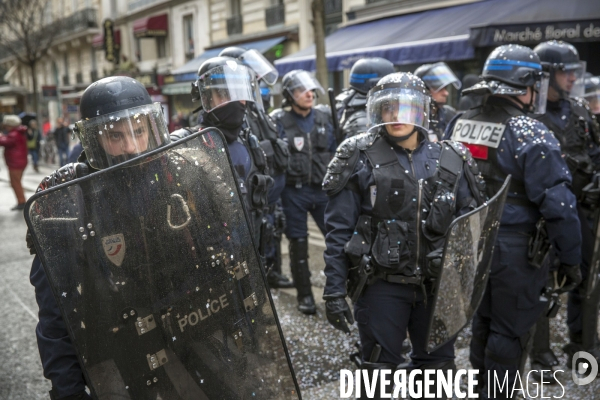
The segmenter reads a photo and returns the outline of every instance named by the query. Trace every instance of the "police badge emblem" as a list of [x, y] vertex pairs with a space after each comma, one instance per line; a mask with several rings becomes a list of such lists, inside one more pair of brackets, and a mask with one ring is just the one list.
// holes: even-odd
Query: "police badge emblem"
[[304, 138], [302, 137], [294, 137], [294, 144], [297, 150], [300, 151], [301, 151], [304, 145]]
[[110, 261], [117, 266], [120, 267], [123, 261], [126, 247], [123, 234], [116, 234], [114, 235], [108, 236], [101, 239], [102, 244], [105, 254]]

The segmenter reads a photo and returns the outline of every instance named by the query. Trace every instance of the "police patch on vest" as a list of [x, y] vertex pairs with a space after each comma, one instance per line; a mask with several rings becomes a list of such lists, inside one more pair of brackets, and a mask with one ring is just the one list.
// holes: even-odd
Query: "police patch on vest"
[[121, 266], [124, 258], [126, 247], [123, 234], [116, 234], [114, 235], [108, 236], [101, 239], [102, 244], [105, 254], [110, 261], [117, 266]]
[[301, 151], [304, 146], [304, 137], [294, 137], [294, 144], [297, 150], [300, 151]]
[[371, 185], [369, 189], [371, 205], [374, 207], [377, 193], [377, 185]]
[[480, 121], [468, 120], [458, 120], [455, 125], [452, 136], [452, 140], [472, 144], [482, 145], [487, 147], [498, 148], [500, 141], [502, 138], [506, 125], [499, 123], [492, 123]]

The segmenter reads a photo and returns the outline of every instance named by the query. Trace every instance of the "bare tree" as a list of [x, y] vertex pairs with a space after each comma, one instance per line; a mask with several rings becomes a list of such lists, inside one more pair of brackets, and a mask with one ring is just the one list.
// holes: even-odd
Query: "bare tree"
[[60, 22], [53, 20], [49, 6], [52, 0], [0, 0], [0, 52], [15, 57], [18, 63], [29, 68], [31, 75], [33, 87], [33, 108], [39, 116], [38, 101], [38, 88], [37, 69], [39, 61], [46, 56], [54, 40], [59, 33], [61, 28]]
[[[329, 86], [328, 77], [328, 70], [326, 57], [325, 40], [325, 13], [324, 0], [312, 0], [311, 8], [312, 10], [313, 20], [314, 38], [316, 49], [316, 76], [318, 80], [325, 89], [326, 91]], [[326, 95], [319, 97], [319, 103], [325, 104], [329, 102]]]

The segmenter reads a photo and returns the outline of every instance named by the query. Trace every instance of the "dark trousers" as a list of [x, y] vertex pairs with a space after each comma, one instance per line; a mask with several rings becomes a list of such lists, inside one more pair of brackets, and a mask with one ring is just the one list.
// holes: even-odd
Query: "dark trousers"
[[360, 334], [363, 360], [369, 360], [375, 344], [379, 344], [383, 349], [377, 363], [389, 363], [397, 365], [405, 362], [402, 352], [402, 345], [408, 329], [412, 345], [411, 367], [419, 368], [426, 365], [454, 360], [454, 340], [431, 353], [425, 351], [427, 331], [432, 310], [433, 296], [428, 296], [426, 305], [422, 288], [414, 285], [391, 283], [382, 280], [378, 280], [368, 287], [355, 304], [354, 311]]
[[57, 144], [57, 148], [59, 157], [59, 164], [61, 167], [67, 164], [67, 162], [69, 154], [69, 146], [68, 144], [60, 143], [62, 144]]
[[[522, 233], [501, 231], [498, 235], [493, 256], [490, 277], [481, 304], [476, 313], [473, 321], [470, 354], [472, 366], [480, 371], [480, 379], [485, 383], [492, 385], [495, 372], [500, 382], [508, 375], [508, 387], [511, 388], [524, 356], [530, 331], [543, 311], [547, 303], [540, 301], [540, 296], [547, 278], [548, 267], [537, 269], [529, 265], [527, 255], [529, 236]], [[500, 394], [497, 387], [496, 397], [505, 398], [507, 393]], [[488, 370], [490, 372], [491, 382], [486, 382]], [[494, 397], [494, 391], [491, 387], [489, 393]]]
[[281, 197], [287, 224], [285, 232], [288, 239], [296, 239], [308, 236], [307, 215], [310, 212], [313, 218], [323, 235], [326, 233], [325, 229], [324, 216], [325, 210], [328, 200], [326, 193], [318, 186], [309, 185], [298, 188], [288, 185], [283, 191]]

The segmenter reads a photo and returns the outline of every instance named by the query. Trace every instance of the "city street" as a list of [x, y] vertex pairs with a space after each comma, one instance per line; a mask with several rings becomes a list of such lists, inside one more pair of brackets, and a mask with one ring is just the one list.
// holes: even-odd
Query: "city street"
[[[6, 167], [2, 161], [0, 165], [0, 240], [2, 244], [0, 255], [0, 291], [3, 300], [0, 307], [0, 352], [3, 356], [3, 361], [0, 365], [0, 400], [21, 400], [48, 399], [49, 382], [43, 378], [35, 337], [35, 328], [37, 321], [37, 307], [33, 288], [29, 282], [29, 273], [32, 257], [28, 253], [25, 243], [26, 228], [21, 213], [9, 210], [15, 203], [14, 195], [8, 183]], [[348, 355], [355, 350], [354, 343], [359, 339], [355, 325], [349, 337], [331, 328], [325, 318], [322, 290], [325, 282], [322, 253], [324, 249], [324, 241], [314, 224], [311, 223], [310, 242], [310, 260], [313, 287], [318, 310], [315, 316], [305, 316], [296, 310], [295, 290], [273, 290], [272, 294], [304, 399], [330, 399], [339, 398], [339, 370], [343, 368], [354, 370], [355, 366], [349, 360]], [[588, 386], [577, 386], [573, 384], [570, 370], [563, 367], [565, 372], [558, 376], [564, 386], [564, 399], [600, 399], [600, 378]], [[552, 322], [552, 334], [553, 348], [563, 366], [568, 362], [560, 349], [567, 341], [565, 306]], [[468, 349], [470, 330], [466, 329], [456, 342], [457, 368], [471, 368], [468, 359]], [[35, 188], [44, 175], [52, 170], [48, 167], [40, 166], [41, 173], [36, 173], [28, 166], [23, 180], [27, 196], [32, 195]], [[544, 385], [544, 395], [560, 397], [563, 390], [560, 386]], [[285, 275], [290, 276], [287, 255], [287, 242], [283, 246]], [[536, 386], [530, 382], [531, 398], [541, 397], [534, 395]]]

